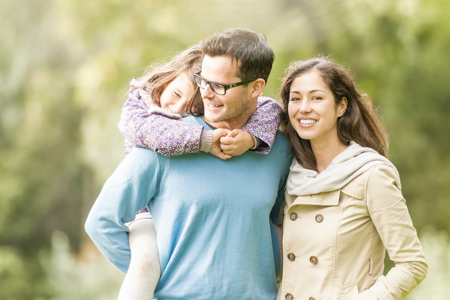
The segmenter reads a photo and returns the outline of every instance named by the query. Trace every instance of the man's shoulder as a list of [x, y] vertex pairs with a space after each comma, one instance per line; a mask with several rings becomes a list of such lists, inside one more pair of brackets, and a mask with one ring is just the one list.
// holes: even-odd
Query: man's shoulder
[[194, 116], [190, 115], [182, 119], [183, 122], [194, 124], [198, 124], [203, 126], [204, 121], [202, 119], [200, 116]]
[[152, 150], [151, 150], [144, 148], [137, 147], [133, 147], [129, 154], [128, 154], [124, 160], [124, 162], [126, 161], [128, 165], [129, 164], [134, 164], [141, 165], [152, 164], [156, 161], [158, 161], [158, 154]]
[[292, 156], [291, 152], [290, 143], [287, 137], [280, 131], [278, 131], [275, 140], [269, 153], [268, 154], [264, 154], [260, 155], [263, 156], [267, 155], [277, 162], [278, 165], [283, 168], [288, 168], [289, 165], [292, 160]]
[[290, 147], [290, 143], [286, 135], [279, 130], [278, 129], [274, 143], [274, 145], [276, 145], [281, 148], [288, 148]]

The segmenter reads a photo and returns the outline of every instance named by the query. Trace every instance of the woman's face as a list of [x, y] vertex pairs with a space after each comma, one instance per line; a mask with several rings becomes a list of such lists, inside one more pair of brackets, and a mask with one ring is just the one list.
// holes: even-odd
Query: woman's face
[[163, 92], [160, 97], [160, 103], [161, 107], [168, 112], [173, 113], [177, 113], [182, 115], [186, 115], [186, 107], [189, 100], [193, 97], [194, 93], [194, 84], [190, 78], [188, 77], [186, 73], [181, 73], [167, 86]]
[[290, 90], [290, 96], [288, 110], [290, 121], [299, 136], [303, 139], [310, 140], [311, 144], [321, 141], [327, 142], [330, 139], [337, 139], [337, 120], [345, 111], [347, 102], [343, 101], [338, 105], [335, 104], [334, 95], [317, 71], [311, 71], [296, 78], [292, 83]]

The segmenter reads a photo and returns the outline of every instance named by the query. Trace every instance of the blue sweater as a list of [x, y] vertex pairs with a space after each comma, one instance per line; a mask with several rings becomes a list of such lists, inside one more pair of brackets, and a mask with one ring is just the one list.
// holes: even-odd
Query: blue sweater
[[[270, 153], [262, 155], [248, 151], [241, 155], [225, 161], [207, 153], [189, 154], [168, 158], [150, 150], [134, 148], [105, 184], [87, 219], [86, 230], [101, 252], [119, 269], [126, 273], [130, 262], [130, 251], [125, 223], [133, 220], [137, 211], [148, 206], [155, 223], [162, 274], [153, 296], [157, 299], [276, 299], [276, 272], [278, 265], [279, 250], [276, 236], [272, 223], [276, 223], [284, 193], [285, 183], [292, 158], [286, 137], [279, 132]], [[200, 118], [188, 117], [184, 121], [201, 125], [210, 130], [209, 126]]]

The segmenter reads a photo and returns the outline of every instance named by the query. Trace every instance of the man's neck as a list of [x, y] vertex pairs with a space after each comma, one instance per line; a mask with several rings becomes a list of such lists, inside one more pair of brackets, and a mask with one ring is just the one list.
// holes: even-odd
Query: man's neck
[[205, 123], [206, 123], [213, 129], [221, 128], [231, 130], [235, 129], [239, 129], [243, 127], [247, 122], [249, 118], [248, 118], [244, 120], [230, 120], [219, 122], [212, 122], [208, 120], [202, 115], [201, 117]]
[[213, 126], [212, 123], [207, 120], [206, 119], [202, 114], [201, 116], [202, 120], [213, 130], [217, 129], [217, 127]]

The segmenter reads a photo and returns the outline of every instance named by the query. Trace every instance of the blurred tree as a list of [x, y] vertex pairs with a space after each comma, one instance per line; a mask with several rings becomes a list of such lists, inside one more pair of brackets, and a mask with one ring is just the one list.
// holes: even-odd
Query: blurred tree
[[[2, 1], [0, 28], [2, 34], [0, 86], [1, 99], [0, 146], [0, 239], [0, 249], [10, 249], [8, 253], [13, 253], [16, 260], [20, 258], [24, 267], [14, 269], [16, 279], [28, 288], [24, 289], [12, 284], [11, 280], [0, 280], [0, 299], [30, 299], [34, 296], [49, 295], [43, 269], [39, 262], [41, 251], [50, 247], [50, 235], [58, 229], [70, 234], [72, 246], [77, 248], [80, 243], [84, 216], [81, 205], [92, 176], [91, 169], [85, 163], [79, 152], [81, 142], [80, 129], [82, 110], [74, 100], [73, 71], [76, 59], [68, 48], [70, 44], [58, 29], [60, 22], [57, 9], [49, 1]], [[7, 277], [10, 269], [4, 269]]]
[[0, 299], [52, 298], [53, 291], [48, 283], [39, 256], [50, 251], [50, 237], [55, 230], [67, 234], [72, 251], [77, 252], [82, 241], [87, 238], [83, 227], [86, 216], [104, 182], [123, 157], [122, 139], [117, 127], [128, 84], [132, 78], [140, 76], [150, 62], [164, 59], [214, 33], [229, 27], [246, 27], [265, 34], [276, 55], [273, 71], [264, 93], [278, 99], [280, 80], [288, 63], [293, 60], [305, 59], [320, 53], [328, 55], [352, 69], [361, 89], [369, 94], [379, 111], [390, 134], [390, 157], [400, 171], [404, 193], [414, 222], [419, 231], [427, 225], [450, 232], [450, 224], [446, 220], [450, 213], [449, 194], [450, 166], [448, 130], [450, 123], [449, 118], [450, 74], [447, 70], [450, 63], [448, 54], [450, 23], [446, 17], [450, 4], [449, 0], [401, 0], [397, 1], [351, 0], [216, 1], [192, 0], [187, 2], [171, 0], [162, 2], [154, 0], [126, 2], [114, 0], [84, 1], [0, 0], [0, 108], [0, 256], [8, 257], [17, 263], [16, 269], [4, 260], [0, 261]]

